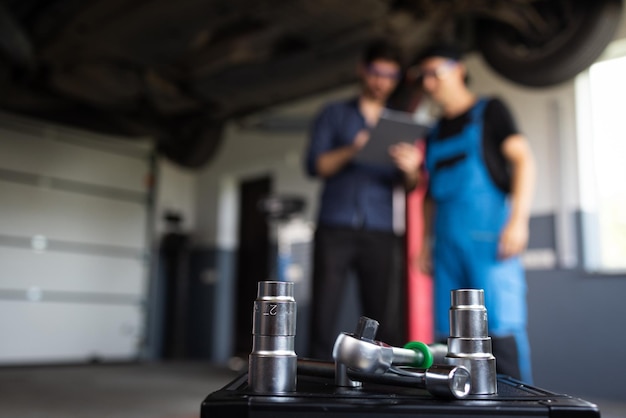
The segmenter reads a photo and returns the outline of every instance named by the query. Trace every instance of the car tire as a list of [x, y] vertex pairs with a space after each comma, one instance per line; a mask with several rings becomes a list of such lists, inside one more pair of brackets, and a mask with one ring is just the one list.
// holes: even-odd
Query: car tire
[[182, 128], [159, 140], [157, 148], [159, 154], [164, 156], [169, 160], [182, 167], [195, 169], [204, 167], [214, 156], [219, 148], [223, 138], [223, 122], [219, 121], [203, 122], [197, 121], [181, 124]]
[[478, 23], [477, 39], [478, 47], [485, 61], [498, 73], [508, 79], [524, 86], [535, 87], [542, 87], [554, 85], [567, 81], [591, 65], [600, 55], [612, 39], [621, 20], [622, 0], [554, 0], [535, 3], [553, 8], [551, 13], [559, 13], [554, 8], [564, 5], [563, 1], [568, 1], [573, 10], [569, 20], [562, 19], [562, 25], [558, 31], [543, 42], [530, 42], [511, 27], [501, 22], [489, 21], [482, 21]]

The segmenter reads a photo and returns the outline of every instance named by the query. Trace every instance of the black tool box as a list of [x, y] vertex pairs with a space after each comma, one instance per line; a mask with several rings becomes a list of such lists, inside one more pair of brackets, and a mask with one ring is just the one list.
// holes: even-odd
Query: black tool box
[[436, 398], [421, 389], [364, 383], [362, 388], [341, 388], [334, 385], [333, 379], [298, 374], [297, 392], [283, 395], [262, 395], [249, 391], [247, 383], [247, 374], [243, 374], [223, 388], [207, 396], [201, 406], [201, 418], [238, 418], [242, 417], [259, 418], [315, 418], [320, 417], [365, 418], [418, 417], [422, 418], [437, 417], [513, 417], [518, 418], [531, 417], [584, 418], [601, 417], [597, 405], [571, 396], [555, 393], [525, 384], [505, 376], [498, 376], [498, 393], [494, 395], [473, 395], [461, 400], [449, 400]]

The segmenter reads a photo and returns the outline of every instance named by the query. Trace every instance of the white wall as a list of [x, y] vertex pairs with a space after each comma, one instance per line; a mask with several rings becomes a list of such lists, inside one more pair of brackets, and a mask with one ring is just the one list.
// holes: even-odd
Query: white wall
[[177, 166], [164, 158], [160, 158], [158, 162], [158, 182], [156, 194], [156, 231], [157, 235], [161, 235], [165, 230], [165, 224], [163, 221], [164, 214], [168, 211], [176, 212], [181, 214], [183, 218], [182, 227], [184, 231], [193, 231], [197, 228], [196, 214], [197, 190], [198, 176], [199, 172]]

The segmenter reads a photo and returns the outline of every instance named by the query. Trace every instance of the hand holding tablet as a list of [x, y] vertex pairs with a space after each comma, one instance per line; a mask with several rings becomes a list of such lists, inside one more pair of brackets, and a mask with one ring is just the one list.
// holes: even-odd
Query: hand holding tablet
[[416, 123], [408, 113], [386, 110], [381, 116], [377, 125], [371, 132], [367, 142], [355, 157], [355, 161], [360, 162], [381, 165], [393, 165], [394, 162], [389, 152], [391, 146], [400, 143], [406, 143], [413, 144], [418, 140], [424, 138], [429, 128], [424, 125]]

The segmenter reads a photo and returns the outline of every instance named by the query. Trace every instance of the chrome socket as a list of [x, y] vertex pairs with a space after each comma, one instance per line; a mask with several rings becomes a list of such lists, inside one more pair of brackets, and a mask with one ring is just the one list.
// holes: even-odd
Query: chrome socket
[[248, 379], [249, 388], [256, 393], [275, 394], [296, 392], [297, 368], [297, 356], [294, 350], [296, 330], [296, 303], [294, 297], [293, 282], [263, 281], [258, 283], [257, 298], [254, 302], [253, 323], [253, 344], [252, 351], [249, 356]]
[[445, 358], [447, 364], [466, 367], [471, 373], [471, 383], [470, 394], [497, 394], [496, 360], [492, 352], [491, 339], [488, 335], [488, 325], [487, 312], [484, 301], [484, 291], [480, 289], [460, 289], [451, 291], [451, 306], [449, 311], [450, 323], [450, 335], [448, 339], [448, 351]]

